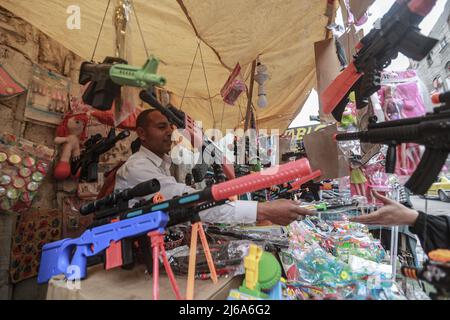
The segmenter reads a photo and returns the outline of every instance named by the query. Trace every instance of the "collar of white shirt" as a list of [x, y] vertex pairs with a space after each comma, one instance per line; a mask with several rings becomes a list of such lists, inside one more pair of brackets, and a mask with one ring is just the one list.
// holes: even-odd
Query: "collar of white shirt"
[[162, 159], [157, 155], [145, 147], [141, 145], [139, 152], [142, 153], [158, 167], [162, 167], [168, 171], [172, 163], [171, 159], [169, 155], [165, 154]]

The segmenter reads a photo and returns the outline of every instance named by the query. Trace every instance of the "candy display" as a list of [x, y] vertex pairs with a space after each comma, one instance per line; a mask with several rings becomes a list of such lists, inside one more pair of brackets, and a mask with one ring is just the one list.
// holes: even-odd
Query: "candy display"
[[401, 291], [392, 277], [392, 269], [389, 264], [383, 263], [386, 257], [386, 253], [379, 241], [372, 237], [365, 226], [347, 221], [324, 221], [316, 217], [309, 217], [304, 220], [292, 223], [289, 227], [290, 247], [280, 252], [280, 258], [287, 277], [287, 290], [291, 299], [351, 299], [358, 300], [373, 299], [378, 300], [407, 299]]
[[41, 145], [38, 145], [24, 139], [16, 137], [10, 134], [4, 134], [0, 136], [0, 164], [1, 168], [0, 177], [0, 186], [3, 188], [0, 191], [0, 209], [18, 212], [22, 212], [30, 208], [33, 200], [46, 175], [50, 164], [53, 158], [53, 150]]

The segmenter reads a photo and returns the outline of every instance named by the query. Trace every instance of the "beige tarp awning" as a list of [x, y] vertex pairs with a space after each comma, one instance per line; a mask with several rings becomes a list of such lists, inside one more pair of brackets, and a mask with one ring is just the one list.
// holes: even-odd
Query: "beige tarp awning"
[[[167, 88], [181, 100], [197, 46], [197, 34], [201, 41], [202, 54], [211, 95], [216, 128], [235, 128], [245, 115], [246, 97], [243, 93], [235, 106], [225, 105], [220, 95], [220, 90], [237, 62], [241, 63], [243, 76], [248, 82], [252, 61], [259, 56], [260, 61], [267, 66], [270, 77], [266, 83], [269, 105], [263, 109], [257, 108], [256, 116], [259, 128], [278, 128], [283, 131], [297, 114], [315, 83], [314, 43], [325, 38], [327, 18], [324, 14], [328, 1], [290, 0], [133, 0], [149, 51], [162, 60], [159, 73], [167, 78]], [[0, 5], [29, 22], [83, 58], [90, 60], [108, 0], [0, 0]], [[198, 54], [182, 107], [195, 119], [203, 121], [205, 127], [212, 127], [213, 121], [201, 60]], [[102, 61], [104, 57], [113, 55], [114, 31], [112, 19], [115, 0], [112, 0], [94, 61]], [[132, 36], [129, 44], [132, 49], [130, 64], [142, 66], [146, 59], [146, 55], [133, 13], [131, 19]], [[66, 27], [67, 7], [77, 4], [81, 10], [81, 30], [70, 30]], [[255, 85], [254, 106], [257, 100], [257, 86]]]

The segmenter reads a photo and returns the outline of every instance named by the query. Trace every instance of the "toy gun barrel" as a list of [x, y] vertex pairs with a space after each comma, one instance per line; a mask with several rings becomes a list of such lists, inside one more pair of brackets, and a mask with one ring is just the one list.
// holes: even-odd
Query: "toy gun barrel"
[[126, 138], [130, 136], [130, 132], [128, 130], [124, 130], [119, 133], [119, 134], [115, 136], [114, 131], [111, 131], [111, 132], [106, 139], [98, 143], [92, 147], [91, 151], [93, 154], [100, 155], [107, 152], [114, 147], [117, 142]]
[[152, 180], [145, 181], [139, 184], [132, 188], [127, 189], [120, 192], [116, 192], [111, 194], [106, 197], [87, 204], [82, 206], [79, 211], [81, 215], [87, 215], [94, 212], [106, 207], [115, 205], [119, 200], [124, 201], [128, 201], [136, 197], [141, 197], [149, 195], [158, 192], [160, 189], [160, 182], [156, 179], [150, 179]]
[[142, 100], [150, 105], [159, 111], [168, 118], [170, 122], [174, 123], [176, 127], [180, 128], [184, 128], [185, 126], [184, 120], [175, 115], [171, 110], [167, 108], [160, 104], [158, 100], [154, 97], [151, 91], [148, 91], [142, 90], [139, 95], [141, 99]]
[[160, 211], [169, 212], [172, 218], [172, 213], [183, 208], [193, 208], [192, 212], [196, 211], [199, 205], [201, 206], [200, 211], [228, 200], [231, 197], [249, 192], [255, 191], [296, 179], [312, 173], [307, 159], [301, 159], [290, 163], [270, 168], [261, 172], [248, 175], [217, 184], [198, 192], [178, 197], [159, 203], [146, 205], [136, 208], [131, 209], [124, 213], [119, 212], [113, 209], [106, 209], [95, 213], [95, 219], [98, 220], [119, 215], [121, 220], [130, 218], [155, 211]]
[[382, 143], [389, 144], [392, 140], [398, 143], [407, 142], [411, 142], [415, 140], [419, 140], [422, 138], [422, 134], [418, 125], [412, 125], [408, 126], [404, 126], [390, 127], [380, 129], [376, 129], [365, 131], [336, 134], [336, 141], [360, 140], [361, 142], [378, 143]]

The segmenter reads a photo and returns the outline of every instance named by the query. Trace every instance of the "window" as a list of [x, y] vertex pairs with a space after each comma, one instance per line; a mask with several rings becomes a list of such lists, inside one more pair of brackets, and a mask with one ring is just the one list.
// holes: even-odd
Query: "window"
[[448, 43], [446, 39], [446, 37], [444, 37], [439, 43], [439, 52], [441, 52], [447, 47]]
[[433, 64], [433, 60], [432, 59], [431, 54], [428, 54], [426, 59], [427, 59], [428, 66], [431, 66]]
[[441, 91], [441, 89], [443, 86], [442, 79], [440, 75], [436, 77], [433, 80], [433, 88], [437, 90], [437, 91]]

